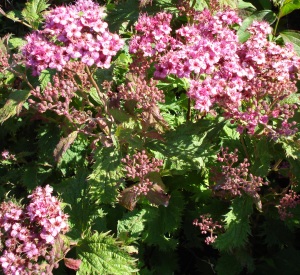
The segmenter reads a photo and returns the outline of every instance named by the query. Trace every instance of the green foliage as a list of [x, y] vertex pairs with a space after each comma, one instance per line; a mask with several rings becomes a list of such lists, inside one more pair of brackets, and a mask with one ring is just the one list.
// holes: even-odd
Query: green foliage
[[39, 25], [43, 20], [43, 13], [49, 6], [49, 5], [47, 0], [31, 0], [26, 3], [25, 7], [22, 11], [22, 15], [25, 21], [29, 23], [29, 24], [33, 29], [37, 29]]
[[135, 267], [135, 261], [126, 252], [124, 247], [115, 239], [107, 233], [95, 233], [91, 235], [84, 237], [78, 244], [76, 248], [79, 257], [82, 261], [79, 271], [77, 271], [77, 275], [84, 275], [91, 274], [89, 275], [104, 274], [113, 274], [117, 275], [122, 274], [129, 274], [138, 270]]
[[44, 89], [47, 87], [48, 83], [50, 83], [53, 75], [54, 75], [54, 72], [55, 71], [47, 69], [49, 70], [43, 70], [39, 76], [39, 80], [41, 88]]
[[167, 132], [164, 137], [164, 142], [158, 141], [153, 141], [146, 145], [152, 150], [154, 154], [160, 154], [168, 157], [165, 164], [165, 168], [171, 171], [176, 169], [176, 171], [194, 169], [199, 170], [205, 168], [206, 163], [211, 160], [212, 152], [215, 152], [214, 146], [217, 144], [218, 140], [212, 139], [217, 136], [217, 135], [224, 125], [224, 122], [210, 121], [201, 120], [195, 123], [189, 122], [177, 127], [176, 131]]
[[120, 165], [121, 161], [121, 157], [120, 152], [114, 146], [106, 148], [99, 148], [95, 153], [95, 162], [93, 166], [93, 172], [88, 176], [88, 181], [91, 187], [91, 193], [93, 197], [97, 199], [102, 203], [114, 203], [118, 194], [118, 188], [122, 182], [121, 178], [123, 175], [122, 170]]
[[280, 18], [287, 15], [293, 11], [297, 9], [300, 9], [300, 1], [298, 0], [283, 0], [285, 1], [281, 1], [279, 15], [278, 14], [279, 18]]
[[144, 230], [146, 221], [145, 214], [148, 212], [144, 209], [140, 210], [135, 209], [134, 211], [126, 213], [121, 220], [118, 221], [117, 229], [119, 238], [123, 237], [124, 239], [126, 235], [126, 240], [130, 237], [134, 238], [138, 238]]
[[251, 230], [249, 218], [252, 213], [253, 209], [253, 203], [252, 198], [244, 196], [246, 197], [239, 197], [234, 199], [231, 206], [231, 210], [225, 215], [225, 226], [226, 232], [219, 236], [214, 246], [222, 251], [230, 251], [234, 249], [244, 247], [247, 243], [249, 234], [251, 234]]
[[9, 98], [6, 102], [4, 106], [0, 109], [0, 123], [2, 123], [11, 117], [17, 114], [19, 114], [23, 106], [23, 104], [28, 97], [30, 93], [30, 91], [28, 90], [15, 90], [10, 94]]
[[[281, 32], [280, 31], [280, 35], [283, 39], [285, 43], [290, 43], [294, 46], [294, 50], [296, 51], [299, 56], [300, 54], [300, 32], [290, 30], [286, 30]], [[299, 3], [300, 5], [300, 2]]]
[[[39, 76], [32, 76], [19, 59], [17, 65], [13, 62], [26, 42], [24, 38], [29, 28], [37, 30], [42, 28], [43, 17], [47, 9], [66, 2], [60, 1], [30, 0], [23, 4], [15, 2], [13, 8], [7, 0], [3, 15], [26, 28], [20, 35], [5, 34], [0, 40], [1, 57], [7, 58], [10, 68], [0, 72], [0, 199], [4, 200], [11, 195], [26, 202], [28, 192], [39, 186], [51, 185], [63, 202], [64, 210], [69, 216], [70, 231], [66, 234], [70, 240], [68, 257], [79, 258], [83, 261], [76, 274], [221, 274], [297, 274], [298, 268], [299, 248], [300, 206], [287, 210], [294, 215], [282, 222], [278, 213], [280, 201], [291, 189], [299, 193], [300, 169], [300, 147], [299, 134], [269, 138], [263, 131], [256, 131], [254, 135], [237, 132], [238, 121], [227, 119], [225, 114], [218, 108], [201, 113], [193, 108], [194, 101], [188, 98], [189, 80], [171, 75], [158, 82], [157, 87], [164, 92], [165, 101], [157, 104], [157, 116], [148, 122], [142, 117], [148, 115], [148, 110], [136, 109], [136, 102], [119, 98], [118, 86], [133, 80], [131, 67], [134, 57], [129, 52], [128, 42], [135, 33], [134, 27], [141, 13], [152, 15], [165, 11], [172, 14], [172, 35], [176, 36], [176, 30], [188, 22], [193, 24], [193, 12], [214, 7], [214, 1], [185, 1], [181, 4], [190, 4], [194, 10], [178, 10], [178, 1], [165, 0], [141, 1], [136, 0], [106, 1], [105, 8], [108, 15], [105, 19], [111, 31], [118, 33], [123, 37], [126, 45], [114, 57], [110, 68], [98, 68], [94, 65], [78, 71], [59, 72], [66, 78], [75, 79], [74, 84], [78, 89], [68, 105], [70, 118], [50, 111], [38, 112], [27, 100], [34, 97], [29, 91], [39, 87], [43, 93], [57, 71], [53, 69], [43, 70]], [[249, 1], [219, 1], [221, 10], [227, 5], [239, 10], [243, 20], [242, 25], [233, 27], [237, 30], [239, 42], [244, 43], [251, 36], [247, 29], [255, 20], [266, 21], [273, 27], [274, 32], [269, 39], [284, 47], [284, 43], [292, 43], [296, 52], [300, 55], [300, 33], [286, 28], [290, 13], [300, 8], [300, 1], [280, 1], [255, 0]], [[248, 159], [247, 173], [262, 177], [269, 184], [260, 188], [254, 198], [245, 193], [236, 197], [221, 188], [226, 167], [235, 168], [243, 162], [244, 158]], [[122, 160], [127, 154], [132, 155], [143, 150], [150, 156], [164, 161], [159, 171], [147, 174], [146, 178], [154, 183], [147, 194], [136, 195], [133, 188], [143, 184], [145, 180], [127, 178], [128, 171]], [[205, 213], [224, 227], [205, 233], [192, 223]], [[231, 166], [216, 157], [222, 147], [232, 152], [237, 148], [239, 160]], [[278, 100], [280, 105], [300, 105], [299, 94], [294, 92], [291, 96]], [[155, 67], [151, 62], [149, 72], [138, 76], [147, 81], [152, 78]], [[210, 247], [203, 242], [211, 233], [218, 237]], [[61, 261], [59, 268], [52, 274], [70, 274]], [[300, 128], [300, 112], [295, 108], [295, 115], [292, 119]], [[1, 16], [0, 26], [4, 26], [3, 33], [11, 29]], [[205, 79], [206, 75], [195, 75], [191, 78]], [[279, 117], [273, 121], [274, 125], [281, 122]], [[61, 255], [59, 246], [56, 252]]]
[[16, 37], [12, 37], [14, 38], [10, 38], [9, 41], [9, 46], [13, 49], [20, 48], [26, 44], [26, 41], [24, 39]]
[[217, 263], [216, 268], [217, 274], [222, 275], [236, 275], [240, 274], [242, 270], [242, 265], [241, 267], [240, 263], [233, 255], [225, 253], [222, 253], [222, 254]]
[[176, 240], [172, 239], [172, 235], [180, 228], [181, 218], [185, 205], [184, 199], [182, 195], [177, 191], [171, 192], [171, 198], [168, 207], [160, 206], [158, 208], [148, 207], [146, 209], [147, 211], [144, 217], [146, 218], [146, 229], [143, 233], [143, 240], [149, 245], [157, 245], [160, 249], [165, 250], [173, 249], [177, 246]]

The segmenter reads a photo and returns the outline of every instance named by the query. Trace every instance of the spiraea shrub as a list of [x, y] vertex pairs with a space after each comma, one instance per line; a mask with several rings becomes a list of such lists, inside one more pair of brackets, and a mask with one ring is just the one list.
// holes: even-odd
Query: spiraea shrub
[[97, 274], [146, 274], [299, 274], [300, 241], [300, 134], [299, 92], [300, 64], [300, 34], [287, 24], [290, 15], [300, 9], [299, 1], [191, 1], [187, 0], [61, 1], [29, 0], [24, 2], [6, 1], [1, 5], [0, 72], [0, 266], [4, 275]]

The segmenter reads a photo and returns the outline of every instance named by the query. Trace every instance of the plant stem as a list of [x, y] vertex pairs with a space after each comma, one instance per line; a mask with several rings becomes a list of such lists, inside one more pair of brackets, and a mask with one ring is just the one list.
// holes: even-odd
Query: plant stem
[[15, 22], [17, 22], [22, 24], [31, 29], [32, 29], [34, 28], [30, 25], [24, 22], [24, 21], [17, 18], [16, 17], [12, 18], [5, 13], [3, 9], [0, 8], [0, 14], [1, 14], [5, 17]]
[[86, 66], [85, 69], [88, 75], [88, 77], [92, 84], [96, 90], [99, 97], [102, 102], [103, 106], [105, 110], [106, 111], [107, 111], [107, 107], [106, 100], [105, 96], [104, 96], [99, 87], [95, 81], [91, 72], [88, 66]]
[[246, 146], [243, 136], [241, 134], [240, 139], [240, 141], [241, 143], [247, 158], [250, 164], [250, 159]]
[[191, 100], [192, 99], [188, 98], [188, 107], [186, 119], [188, 121], [190, 121], [191, 117]]

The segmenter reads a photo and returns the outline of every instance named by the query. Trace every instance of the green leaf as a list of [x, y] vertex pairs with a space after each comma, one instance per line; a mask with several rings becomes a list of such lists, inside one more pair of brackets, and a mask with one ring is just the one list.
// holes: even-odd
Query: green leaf
[[281, 6], [278, 17], [280, 18], [292, 12], [297, 9], [300, 9], [300, 1], [298, 0], [285, 0]]
[[75, 140], [77, 136], [78, 132], [79, 131], [73, 131], [66, 137], [62, 137], [54, 150], [54, 157], [56, 162], [60, 162], [64, 153], [67, 151], [70, 146]]
[[291, 158], [296, 160], [299, 159], [300, 155], [300, 147], [298, 143], [293, 141], [294, 140], [283, 139], [276, 141], [281, 144], [283, 149], [284, 149], [286, 156], [286, 157]]
[[225, 253], [223, 255], [223, 252], [221, 256], [218, 260], [216, 267], [217, 274], [222, 275], [238, 275], [242, 271], [242, 267], [241, 265], [233, 255]]
[[78, 238], [93, 226], [96, 221], [102, 222], [102, 228], [106, 231], [105, 225], [105, 221], [101, 218], [105, 215], [102, 210], [96, 202], [89, 197], [90, 188], [86, 181], [88, 173], [85, 169], [80, 169], [74, 177], [63, 180], [60, 184], [55, 186], [55, 190], [62, 195], [63, 202], [71, 206], [66, 208], [70, 216], [69, 219], [70, 223], [75, 225], [71, 232], [72, 237]]
[[250, 2], [246, 2], [242, 0], [239, 0], [238, 3], [238, 9], [249, 9], [256, 10], [256, 7], [252, 4]]
[[4, 121], [17, 114], [19, 114], [22, 108], [23, 104], [28, 97], [30, 93], [30, 91], [28, 90], [17, 90], [10, 94], [9, 98], [5, 104], [0, 110], [0, 123], [3, 123]]
[[291, 43], [294, 47], [295, 52], [299, 55], [300, 55], [300, 32], [290, 30], [287, 30], [280, 32], [280, 34], [283, 39], [285, 43]]
[[248, 236], [251, 232], [249, 221], [249, 217], [253, 211], [253, 201], [251, 197], [247, 196], [239, 197], [234, 199], [232, 203], [231, 210], [226, 214], [225, 219], [226, 224], [225, 226], [226, 232], [218, 237], [214, 245], [218, 249], [222, 251], [229, 251], [237, 248], [241, 248], [245, 246], [248, 240]]
[[151, 245], [159, 245], [160, 249], [164, 250], [176, 247], [177, 243], [176, 239], [171, 238], [171, 233], [175, 231], [180, 228], [180, 225], [184, 208], [185, 208], [185, 203], [183, 195], [177, 191], [171, 192], [171, 196], [168, 207], [160, 206], [157, 208], [151, 207], [147, 208], [147, 212], [145, 216], [147, 222], [146, 225], [146, 229], [143, 233], [143, 237], [144, 241]]
[[76, 274], [79, 275], [97, 275], [102, 274], [123, 275], [127, 275], [138, 271], [135, 267], [135, 259], [130, 256], [129, 254], [124, 251], [126, 249], [111, 236], [106, 233], [97, 233], [97, 232], [92, 235], [87, 236], [79, 242], [76, 248], [78, 255], [82, 262], [79, 269]]
[[99, 97], [99, 96], [97, 92], [96, 88], [92, 87], [89, 92], [89, 96], [98, 104], [101, 105], [103, 104], [100, 98]]
[[118, 221], [117, 229], [118, 233], [118, 236], [125, 233], [128, 234], [133, 237], [137, 237], [143, 232], [145, 225], [144, 226], [146, 219], [145, 220], [146, 209], [139, 210], [141, 211], [136, 210], [126, 213], [122, 219]]
[[10, 11], [6, 14], [7, 18], [8, 18], [14, 21], [18, 21], [19, 20], [19, 16], [18, 15], [19, 11], [13, 10], [15, 11]]
[[255, 151], [256, 155], [255, 156], [255, 160], [251, 169], [255, 175], [264, 177], [263, 176], [267, 175], [270, 168], [270, 165], [272, 157], [270, 152], [269, 149], [269, 145], [270, 147], [269, 141], [266, 137], [262, 137], [257, 141]]
[[224, 122], [219, 122], [207, 120], [201, 120], [196, 123], [189, 122], [176, 128], [176, 130], [167, 132], [164, 137], [164, 141], [150, 141], [147, 145], [153, 152], [155, 156], [158, 153], [165, 157], [166, 155], [165, 169], [173, 170], [177, 171], [177, 168], [186, 170], [191, 169], [199, 170], [206, 167], [207, 163], [212, 157], [214, 150], [214, 146], [219, 142], [215, 139], [224, 126]]
[[120, 2], [118, 5], [114, 5], [112, 9], [108, 9], [108, 15], [106, 19], [108, 21], [112, 23], [110, 24], [109, 25], [110, 31], [115, 31], [119, 30], [122, 24], [127, 23], [128, 26], [132, 26], [137, 20], [139, 15], [139, 1], [137, 0], [129, 0], [124, 2]]
[[44, 89], [47, 87], [48, 83], [50, 83], [53, 75], [55, 74], [54, 70], [47, 69], [49, 70], [43, 70], [39, 76], [39, 80], [41, 88]]
[[236, 129], [235, 128], [231, 128], [226, 125], [225, 125], [223, 129], [227, 137], [228, 138], [232, 140], [239, 140], [240, 136], [240, 135]]
[[42, 12], [46, 10], [49, 6], [49, 4], [47, 4], [47, 0], [31, 0], [26, 3], [25, 7], [22, 11], [22, 15], [27, 22], [35, 29], [39, 28], [38, 27], [38, 25], [43, 19], [43, 17]]
[[255, 20], [266, 21], [270, 24], [274, 23], [276, 19], [276, 14], [271, 10], [261, 10], [263, 11], [258, 11], [253, 13], [253, 14], [248, 17], [244, 19], [240, 27], [237, 32], [237, 36], [238, 36], [240, 42], [243, 43], [249, 39], [250, 35], [250, 34], [247, 30], [248, 28]]
[[[78, 133], [77, 137], [73, 142], [69, 148], [61, 155], [61, 159], [60, 160], [57, 164], [57, 166], [63, 174], [63, 175], [67, 175], [67, 173], [73, 174], [74, 173], [76, 169], [80, 169], [86, 165], [86, 159], [87, 147], [89, 143], [89, 142], [82, 133]], [[67, 140], [65, 140], [66, 144], [65, 146], [67, 146]], [[75, 135], [75, 133], [73, 133], [73, 138]]]
[[23, 46], [27, 43], [25, 39], [24, 41], [24, 39], [15, 37], [16, 38], [11, 38], [9, 39], [9, 43], [10, 47], [14, 49], [19, 48]]
[[118, 194], [118, 188], [121, 181], [121, 177], [123, 176], [121, 166], [121, 157], [119, 152], [117, 148], [113, 147], [109, 147], [107, 148], [100, 148], [95, 154], [95, 163], [93, 166], [93, 172], [88, 176], [88, 181], [91, 186], [91, 192], [94, 197], [99, 199], [103, 203], [111, 203], [115, 202]]

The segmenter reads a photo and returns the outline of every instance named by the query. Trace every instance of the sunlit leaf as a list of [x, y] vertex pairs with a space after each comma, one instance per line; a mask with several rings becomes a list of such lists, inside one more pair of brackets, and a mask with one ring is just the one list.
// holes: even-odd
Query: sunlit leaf
[[285, 43], [291, 43], [294, 47], [295, 52], [300, 56], [300, 32], [296, 31], [289, 30], [285, 30], [285, 31], [280, 32], [280, 34], [283, 39]]
[[279, 13], [279, 18], [280, 18], [292, 12], [297, 9], [300, 9], [300, 1], [298, 0], [284, 0], [283, 4], [281, 6]]
[[116, 274], [114, 275], [122, 274], [131, 274], [138, 271], [135, 267], [135, 259], [131, 257], [121, 245], [111, 236], [106, 233], [94, 233], [93, 235], [87, 236], [81, 240], [76, 248], [78, 255], [82, 262], [79, 269], [76, 274], [80, 275]]
[[16, 90], [10, 94], [9, 98], [5, 104], [0, 110], [0, 123], [3, 123], [4, 121], [17, 114], [17, 116], [20, 112], [22, 108], [23, 104], [28, 97], [30, 93], [30, 91], [28, 90]]

